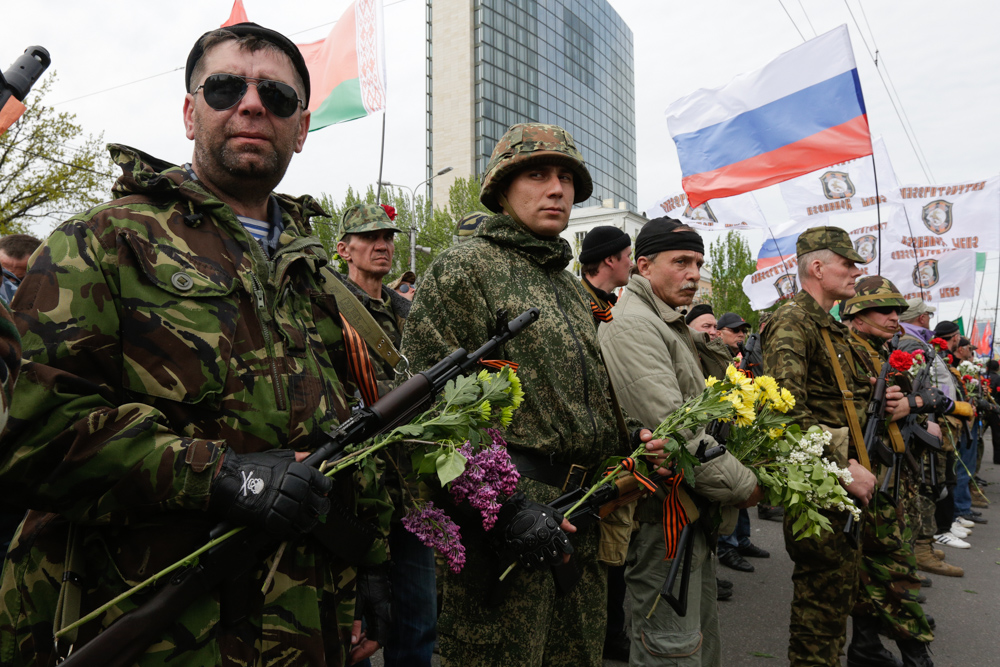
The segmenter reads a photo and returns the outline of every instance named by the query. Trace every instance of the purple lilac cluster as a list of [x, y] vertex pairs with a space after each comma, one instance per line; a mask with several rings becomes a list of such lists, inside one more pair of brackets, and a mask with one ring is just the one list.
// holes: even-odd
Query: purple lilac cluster
[[520, 476], [512, 462], [505, 443], [497, 429], [487, 429], [493, 442], [478, 451], [467, 441], [459, 451], [467, 460], [464, 472], [451, 483], [450, 491], [456, 503], [466, 500], [481, 513], [484, 529], [488, 531], [494, 526], [501, 506], [497, 499], [507, 497], [514, 493]]
[[465, 549], [461, 541], [460, 529], [445, 512], [435, 506], [429, 501], [420, 501], [415, 508], [409, 509], [401, 521], [404, 527], [418, 538], [424, 545], [432, 548], [444, 557], [453, 573], [460, 573], [465, 563]]

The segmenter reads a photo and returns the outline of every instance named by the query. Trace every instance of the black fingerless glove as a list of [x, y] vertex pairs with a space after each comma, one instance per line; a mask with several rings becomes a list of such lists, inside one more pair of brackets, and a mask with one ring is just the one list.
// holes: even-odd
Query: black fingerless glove
[[523, 493], [518, 493], [502, 505], [497, 521], [491, 532], [494, 542], [494, 546], [504, 559], [514, 557], [521, 565], [530, 570], [561, 564], [563, 554], [572, 554], [574, 550], [567, 536], [559, 527], [563, 519], [562, 515], [549, 507], [526, 499]]
[[242, 455], [227, 449], [219, 471], [211, 483], [209, 510], [222, 518], [235, 524], [260, 527], [278, 539], [287, 540], [309, 531], [316, 525], [319, 516], [329, 513], [330, 503], [327, 495], [332, 488], [332, 481], [316, 469], [295, 461], [293, 450], [277, 450]]
[[364, 619], [366, 626], [366, 635], [368, 639], [378, 641], [384, 648], [390, 644], [393, 633], [393, 619], [391, 586], [387, 568], [384, 564], [376, 566], [366, 566], [358, 568], [356, 578], [356, 598], [355, 619]]

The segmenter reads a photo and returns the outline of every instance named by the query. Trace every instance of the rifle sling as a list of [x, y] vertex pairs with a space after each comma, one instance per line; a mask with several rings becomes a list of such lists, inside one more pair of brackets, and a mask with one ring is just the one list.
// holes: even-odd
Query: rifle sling
[[[76, 524], [71, 522], [68, 529], [66, 552], [62, 582], [60, 587], [54, 619], [53, 636], [63, 629], [81, 618], [83, 575], [83, 551], [79, 534], [80, 530]], [[78, 638], [78, 627], [66, 633], [56, 640], [56, 650], [63, 660]]]
[[850, 434], [850, 439], [854, 446], [857, 454], [858, 460], [867, 470], [871, 471], [871, 466], [864, 440], [863, 434], [853, 401], [853, 393], [847, 389], [845, 378], [829, 333], [826, 327], [819, 327], [827, 349], [838, 386], [841, 392], [842, 400]]
[[[894, 422], [890, 422], [887, 428], [891, 444], [892, 449], [895, 454], [903, 454], [906, 450], [906, 445], [898, 425]], [[877, 374], [881, 374], [882, 368], [882, 362], [877, 352], [873, 349], [869, 343], [852, 331], [852, 336], [863, 345], [871, 360]]]
[[328, 282], [332, 287], [340, 312], [376, 353], [394, 369], [402, 357], [387, 336], [385, 332], [361, 302], [347, 287], [339, 278]]

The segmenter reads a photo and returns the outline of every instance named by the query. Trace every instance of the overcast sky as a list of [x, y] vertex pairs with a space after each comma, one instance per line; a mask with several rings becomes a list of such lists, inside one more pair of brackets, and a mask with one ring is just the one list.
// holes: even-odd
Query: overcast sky
[[[873, 135], [883, 135], [900, 184], [944, 184], [988, 177], [1000, 171], [1000, 126], [995, 119], [1000, 98], [1000, 49], [996, 48], [1000, 5], [988, 0], [943, 3], [926, 0], [891, 1], [767, 0], [740, 2], [733, 0], [610, 0], [634, 34], [639, 210], [680, 188], [680, 167], [663, 115], [669, 103], [697, 89], [722, 86], [738, 74], [758, 68], [803, 41], [784, 8], [807, 39], [845, 22], [850, 30]], [[196, 37], [227, 19], [232, 0], [203, 0], [182, 5], [118, 0], [7, 2], [3, 6], [5, 36], [0, 46], [0, 67], [6, 68], [29, 45], [40, 44], [50, 51], [58, 78], [47, 101], [58, 110], [74, 113], [86, 133], [102, 133], [106, 142], [125, 143], [177, 164], [190, 160], [192, 147], [184, 136], [181, 113], [184, 92], [183, 65]], [[384, 179], [413, 186], [425, 179], [425, 6], [423, 0], [386, 0], [384, 8], [388, 86]], [[341, 200], [348, 187], [365, 188], [379, 176], [380, 115], [312, 132], [301, 155], [296, 156], [279, 190], [290, 194], [325, 193]], [[323, 39], [349, 3], [345, 0], [281, 2], [243, 0], [250, 19], [304, 43]], [[879, 77], [890, 76], [928, 163], [931, 176], [925, 176]], [[784, 222], [787, 214], [775, 187], [759, 192], [761, 206], [771, 224]], [[997, 259], [989, 261], [983, 299], [991, 308], [996, 296]], [[880, 70], [875, 67], [863, 41], [880, 52]], [[960, 304], [942, 304], [947, 317], [957, 315]], [[76, 99], [115, 86], [120, 88]]]

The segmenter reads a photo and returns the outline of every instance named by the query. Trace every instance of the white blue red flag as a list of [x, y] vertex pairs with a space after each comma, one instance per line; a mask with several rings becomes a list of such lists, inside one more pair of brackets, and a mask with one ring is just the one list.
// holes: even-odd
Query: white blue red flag
[[682, 185], [693, 208], [710, 199], [730, 196], [772, 185], [835, 164], [872, 154], [871, 138], [859, 79], [846, 24], [786, 52], [760, 70], [741, 75], [722, 88], [699, 90], [671, 104], [666, 112], [669, 131], [676, 144], [683, 176]]

